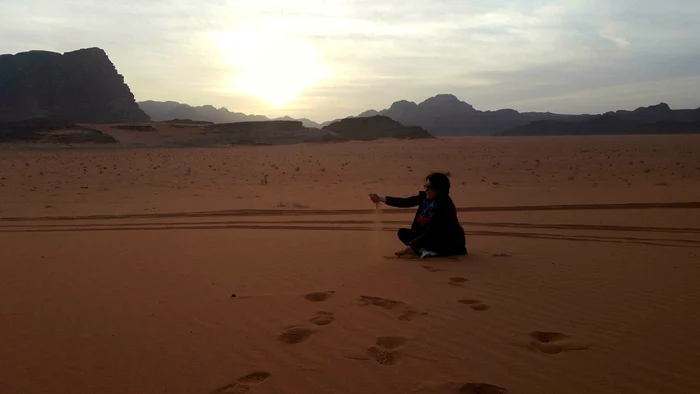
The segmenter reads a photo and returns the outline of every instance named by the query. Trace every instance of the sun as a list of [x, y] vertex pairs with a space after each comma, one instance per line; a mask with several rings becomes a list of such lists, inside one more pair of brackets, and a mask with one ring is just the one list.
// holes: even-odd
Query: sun
[[236, 93], [255, 96], [272, 107], [279, 108], [295, 100], [307, 89], [313, 86], [320, 80], [330, 76], [330, 69], [324, 62], [318, 50], [307, 41], [274, 31], [252, 30], [237, 30], [222, 33], [216, 37], [216, 45], [221, 54], [222, 62], [231, 67], [232, 75], [226, 86], [225, 90]]

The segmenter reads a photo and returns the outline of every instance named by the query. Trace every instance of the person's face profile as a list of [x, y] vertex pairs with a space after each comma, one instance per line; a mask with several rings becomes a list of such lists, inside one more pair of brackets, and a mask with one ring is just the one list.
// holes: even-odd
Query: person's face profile
[[427, 197], [431, 199], [435, 197], [436, 196], [436, 192], [435, 191], [432, 187], [430, 180], [426, 180], [425, 185], [424, 183], [424, 188], [427, 194]]

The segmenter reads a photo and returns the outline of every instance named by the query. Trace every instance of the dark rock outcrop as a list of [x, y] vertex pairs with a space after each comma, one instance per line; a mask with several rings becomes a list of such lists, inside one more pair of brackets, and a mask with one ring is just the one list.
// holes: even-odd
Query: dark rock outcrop
[[17, 121], [37, 118], [58, 116], [79, 123], [114, 123], [128, 121], [148, 121], [149, 117], [138, 107], [130, 90], [104, 51], [98, 48], [88, 48], [62, 54], [44, 51], [34, 51], [0, 56], [0, 121]]
[[59, 143], [63, 144], [78, 143], [97, 143], [102, 144], [119, 142], [112, 137], [97, 130], [75, 124], [71, 121], [59, 118], [46, 117], [20, 121], [0, 123], [0, 143]]
[[368, 117], [362, 117], [348, 118], [332, 123], [322, 129], [347, 140], [374, 140], [384, 138], [413, 139], [424, 138], [435, 138], [423, 128], [416, 126], [406, 126], [388, 117], [379, 115]]
[[215, 124], [213, 122], [201, 121], [197, 121], [190, 119], [181, 119], [178, 118], [170, 120], [166, 121], [164, 121], [161, 123], [176, 124], [197, 125], [211, 125]]
[[111, 126], [116, 129], [145, 132], [151, 132], [156, 131], [156, 128], [149, 124], [119, 124], [117, 125]]

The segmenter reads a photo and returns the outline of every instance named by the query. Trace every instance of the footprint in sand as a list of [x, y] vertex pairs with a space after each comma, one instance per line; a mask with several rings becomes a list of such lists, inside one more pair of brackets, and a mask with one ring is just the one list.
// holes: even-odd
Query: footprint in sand
[[464, 383], [464, 384], [451, 381], [443, 382], [432, 382], [428, 381], [422, 383], [415, 389], [411, 392], [417, 393], [432, 394], [451, 394], [455, 393], [462, 394], [508, 394], [508, 390], [504, 388], [490, 384], [484, 383], [472, 382]]
[[311, 319], [310, 321], [314, 324], [319, 326], [323, 326], [331, 324], [335, 319], [334, 312], [319, 311], [316, 316]]
[[309, 301], [318, 302], [324, 301], [331, 297], [335, 292], [333, 291], [326, 291], [322, 292], [313, 292], [305, 295], [304, 298]]
[[294, 326], [286, 329], [283, 333], [279, 335], [278, 339], [282, 342], [288, 344], [295, 344], [300, 343], [306, 340], [313, 335], [316, 331], [303, 327]]
[[398, 318], [399, 320], [404, 321], [411, 321], [417, 317], [423, 314], [426, 314], [415, 310], [410, 309], [406, 309]]
[[267, 372], [261, 371], [257, 371], [245, 376], [238, 379], [235, 382], [219, 388], [211, 392], [211, 394], [242, 394], [246, 393], [254, 386], [263, 382], [269, 378], [270, 374]]
[[479, 311], [484, 311], [490, 309], [490, 306], [484, 304], [480, 301], [476, 300], [471, 300], [461, 299], [463, 300], [458, 300], [458, 302], [463, 304], [468, 305], [474, 310]]
[[382, 365], [389, 366], [396, 364], [402, 356], [401, 348], [405, 345], [408, 339], [398, 336], [384, 336], [377, 338], [375, 345], [367, 349], [367, 354], [377, 362]]
[[408, 307], [404, 302], [379, 297], [369, 296], [360, 296], [360, 302], [364, 305], [374, 305], [398, 314], [397, 318], [402, 321], [410, 321], [421, 315], [426, 313]]
[[394, 310], [398, 308], [402, 308], [406, 306], [406, 304], [402, 302], [384, 298], [371, 296], [360, 296], [360, 301], [367, 305], [371, 304], [389, 310]]
[[449, 285], [462, 287], [468, 280], [468, 279], [461, 277], [450, 277], [448, 281], [448, 283]]
[[420, 266], [430, 272], [439, 272], [443, 270], [438, 268], [437, 268], [427, 265], [422, 265]]
[[528, 343], [528, 347], [534, 350], [547, 354], [557, 354], [568, 351], [579, 350], [584, 350], [590, 347], [592, 345], [574, 340], [569, 336], [561, 333], [553, 332], [534, 331], [529, 334], [530, 342]]

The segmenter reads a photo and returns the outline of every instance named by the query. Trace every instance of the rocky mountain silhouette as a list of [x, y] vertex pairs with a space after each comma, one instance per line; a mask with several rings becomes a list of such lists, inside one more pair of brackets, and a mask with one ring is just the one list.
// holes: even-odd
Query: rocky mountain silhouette
[[[460, 100], [452, 94], [440, 94], [419, 103], [403, 100], [395, 102], [387, 109], [378, 111], [374, 110], [367, 110], [356, 117], [372, 116], [379, 114], [388, 117], [408, 126], [419, 126], [436, 136], [478, 136], [489, 135], [527, 124], [535, 120], [554, 119], [561, 119], [574, 120], [578, 115], [564, 115], [549, 113], [526, 112], [521, 113], [512, 109], [505, 109], [494, 111], [481, 111], [476, 109], [471, 105]], [[332, 123], [328, 122], [321, 125]]]
[[695, 132], [692, 123], [700, 121], [700, 109], [689, 109], [673, 110], [665, 103], [639, 108], [632, 111], [619, 110], [600, 115], [585, 114], [581, 115], [557, 114], [549, 112], [519, 112], [512, 109], [504, 109], [493, 111], [482, 111], [450, 94], [440, 94], [418, 104], [404, 100], [393, 103], [389, 108], [380, 111], [367, 110], [356, 117], [372, 116], [378, 114], [384, 115], [405, 125], [414, 125], [421, 126], [434, 135], [439, 136], [523, 135], [595, 134], [633, 134], [682, 133]]
[[47, 117], [58, 117], [78, 123], [111, 123], [129, 121], [148, 121], [149, 117], [138, 106], [129, 88], [104, 51], [98, 48], [88, 48], [62, 54], [45, 51], [32, 51], [15, 54], [0, 55], [0, 121], [19, 121]]
[[278, 120], [299, 121], [306, 127], [320, 128], [319, 124], [308, 119], [296, 119], [286, 116], [281, 118], [271, 119], [262, 115], [249, 115], [244, 113], [232, 112], [223, 107], [218, 109], [211, 105], [197, 106], [191, 106], [187, 104], [171, 101], [162, 102], [149, 100], [138, 103], [139, 107], [155, 121], [169, 121], [175, 119], [187, 119], [195, 121], [203, 121], [215, 123], [227, 123]]
[[[405, 126], [415, 126], [420, 127], [434, 136], [477, 136], [500, 135], [531, 135], [539, 129], [546, 135], [556, 134], [556, 128], [561, 129], [563, 133], [581, 133], [612, 134], [642, 132], [651, 133], [655, 130], [664, 131], [651, 126], [636, 128], [635, 125], [656, 123], [669, 125], [675, 122], [686, 123], [698, 121], [698, 110], [673, 110], [665, 103], [639, 108], [632, 111], [623, 110], [613, 111], [598, 115], [586, 114], [581, 115], [559, 114], [548, 112], [521, 112], [511, 109], [503, 109], [492, 111], [482, 111], [450, 94], [439, 94], [420, 103], [402, 100], [393, 103], [389, 108], [378, 111], [371, 109], [357, 115], [318, 124], [307, 119], [294, 119], [287, 116], [276, 120], [301, 121], [305, 127], [321, 128], [344, 120], [371, 117], [379, 115], [392, 119]], [[261, 115], [249, 115], [229, 111], [225, 108], [217, 109], [211, 106], [195, 107], [174, 102], [156, 102], [149, 101], [138, 103], [154, 120], [187, 119], [220, 123], [248, 121], [265, 121], [270, 119]], [[671, 126], [673, 130], [687, 130], [687, 126]], [[587, 122], [579, 129], [572, 124]], [[361, 122], [355, 122], [354, 126], [361, 127]], [[616, 125], [623, 128], [614, 130]]]
[[614, 115], [619, 118], [625, 120], [644, 123], [667, 122], [691, 122], [700, 121], [700, 108], [696, 109], [686, 109], [672, 110], [667, 103], [662, 102], [656, 105], [645, 107], [640, 107], [632, 111], [621, 110], [605, 113], [607, 114]]
[[507, 131], [495, 133], [500, 136], [532, 136], [545, 135], [549, 136], [564, 135], [611, 135], [634, 134], [689, 134], [700, 133], [700, 108], [696, 110], [663, 111], [663, 107], [669, 108], [663, 103], [656, 106], [638, 108], [634, 111], [621, 111], [611, 112], [601, 115], [597, 115], [585, 120], [572, 122], [553, 120], [536, 121]]

